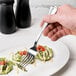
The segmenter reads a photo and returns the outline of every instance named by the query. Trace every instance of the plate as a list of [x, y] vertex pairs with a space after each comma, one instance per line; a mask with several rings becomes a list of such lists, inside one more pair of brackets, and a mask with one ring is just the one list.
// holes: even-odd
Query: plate
[[[54, 53], [54, 55], [53, 59], [49, 60], [51, 61], [45, 62], [36, 61], [36, 63], [32, 65], [29, 65], [27, 66], [28, 72], [24, 72], [20, 70], [18, 72], [17, 68], [13, 68], [15, 69], [7, 75], [2, 75], [5, 76], [17, 76], [18, 73], [18, 76], [47, 76], [52, 75], [57, 72], [62, 68], [63, 68], [66, 63], [68, 62], [70, 55], [69, 50], [63, 43], [59, 41], [53, 42], [51, 41], [47, 38], [43, 38], [39, 40], [38, 44], [45, 45], [46, 45], [52, 48]], [[12, 48], [4, 51], [0, 51], [1, 53], [0, 52], [0, 57], [4, 57], [11, 58], [9, 56], [11, 55], [9, 55], [11, 51], [12, 52], [15, 52], [20, 49], [25, 47], [15, 47], [17, 48]]]

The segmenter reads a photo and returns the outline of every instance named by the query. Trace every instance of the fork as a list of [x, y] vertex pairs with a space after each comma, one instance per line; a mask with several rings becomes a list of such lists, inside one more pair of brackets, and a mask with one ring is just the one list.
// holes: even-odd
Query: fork
[[[37, 37], [37, 38], [34, 43], [34, 46], [29, 49], [28, 51], [29, 53], [25, 56], [23, 56], [21, 62], [20, 61], [19, 66], [23, 67], [23, 68], [27, 66], [35, 57], [37, 54], [37, 52], [36, 47], [39, 40], [42, 34], [43, 30], [47, 27], [48, 23], [44, 23], [43, 27], [42, 28], [42, 29]], [[51, 15], [56, 13], [57, 11], [57, 6], [51, 6], [48, 14], [52, 14]], [[25, 70], [25, 69], [24, 68], [24, 70]]]

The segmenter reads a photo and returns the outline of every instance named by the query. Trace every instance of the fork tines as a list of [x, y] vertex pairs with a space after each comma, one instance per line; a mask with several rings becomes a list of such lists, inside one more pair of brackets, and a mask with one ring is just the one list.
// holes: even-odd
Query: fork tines
[[32, 54], [28, 53], [28, 54], [23, 56], [21, 62], [18, 64], [21, 65], [22, 67], [26, 67], [30, 62], [31, 64], [31, 62], [34, 58], [34, 56]]

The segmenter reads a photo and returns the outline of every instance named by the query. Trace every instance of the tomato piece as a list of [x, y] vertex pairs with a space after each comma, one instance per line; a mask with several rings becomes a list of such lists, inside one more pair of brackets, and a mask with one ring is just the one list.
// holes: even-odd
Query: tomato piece
[[5, 65], [7, 63], [4, 61], [0, 61], [0, 65]]
[[23, 53], [21, 50], [19, 53], [22, 57]]
[[21, 51], [18, 53], [22, 56], [27, 54], [27, 52], [25, 51]]
[[23, 55], [26, 55], [27, 53], [27, 51], [23, 51]]
[[40, 45], [38, 45], [36, 49], [39, 51], [45, 51], [45, 50], [44, 46]]

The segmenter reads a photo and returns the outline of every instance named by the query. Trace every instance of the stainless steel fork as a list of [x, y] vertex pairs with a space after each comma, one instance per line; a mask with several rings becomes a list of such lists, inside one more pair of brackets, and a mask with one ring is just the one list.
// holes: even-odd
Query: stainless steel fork
[[[44, 29], [47, 27], [48, 23], [44, 23], [44, 24], [41, 31], [40, 31], [39, 35], [38, 35], [33, 47], [32, 47], [28, 50], [29, 54], [28, 52], [27, 56], [23, 56], [22, 60], [19, 64], [19, 66], [23, 67], [23, 68], [27, 66], [35, 57], [37, 54], [36, 47], [37, 43], [41, 36]], [[51, 15], [56, 13], [57, 11], [57, 7], [55, 6], [51, 6], [48, 14], [52, 14]]]
[[17, 66], [24, 71], [27, 71], [25, 67], [34, 59], [34, 55], [30, 54], [32, 53], [27, 53], [29, 54], [22, 56], [22, 59], [20, 63], [17, 63]]

